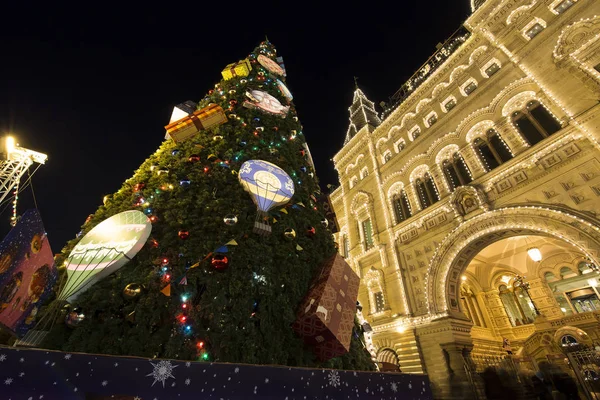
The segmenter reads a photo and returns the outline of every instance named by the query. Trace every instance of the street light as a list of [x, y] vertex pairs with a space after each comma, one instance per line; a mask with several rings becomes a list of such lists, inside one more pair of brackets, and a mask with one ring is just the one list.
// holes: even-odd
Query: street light
[[524, 290], [530, 300], [535, 312], [537, 316], [541, 315], [529, 293], [530, 284], [529, 283], [525, 281], [526, 277], [520, 275], [516, 275], [514, 279], [513, 286], [516, 288], [520, 287]]

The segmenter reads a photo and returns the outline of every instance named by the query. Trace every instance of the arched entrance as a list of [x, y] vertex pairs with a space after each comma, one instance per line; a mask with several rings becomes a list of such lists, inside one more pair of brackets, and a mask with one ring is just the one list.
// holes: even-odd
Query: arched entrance
[[461, 276], [474, 256], [487, 246], [499, 240], [513, 236], [532, 235], [553, 237], [564, 241], [574, 246], [592, 262], [598, 265], [598, 257], [600, 253], [600, 225], [590, 217], [555, 207], [536, 205], [526, 206], [508, 207], [486, 212], [464, 222], [445, 237], [431, 260], [429, 277], [426, 287], [429, 312], [434, 315], [444, 313], [460, 312], [459, 303]]
[[377, 354], [377, 361], [379, 365], [380, 371], [385, 372], [399, 372], [400, 370], [399, 361], [398, 356], [394, 350], [387, 348], [382, 348]]

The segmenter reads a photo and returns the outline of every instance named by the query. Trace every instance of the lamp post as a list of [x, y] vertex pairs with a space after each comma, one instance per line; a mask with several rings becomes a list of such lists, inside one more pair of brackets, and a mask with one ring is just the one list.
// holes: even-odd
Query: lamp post
[[541, 314], [537, 308], [534, 301], [533, 300], [530, 295], [529, 291], [530, 285], [529, 283], [525, 281], [526, 277], [517, 274], [514, 280], [513, 285], [515, 288], [520, 287], [524, 290], [530, 300], [536, 314], [536, 316], [540, 316]]

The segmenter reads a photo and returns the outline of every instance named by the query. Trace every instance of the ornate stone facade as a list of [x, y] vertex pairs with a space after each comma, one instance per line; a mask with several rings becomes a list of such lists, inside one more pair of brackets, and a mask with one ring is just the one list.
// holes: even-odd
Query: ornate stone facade
[[[572, 0], [570, 7], [556, 0], [487, 0], [463, 23], [470, 34], [461, 37], [461, 44], [442, 54], [439, 63], [422, 71], [399, 104], [391, 104], [382, 119], [351, 120], [353, 133], [333, 159], [341, 184], [330, 196], [341, 228], [336, 237], [342, 254], [363, 280], [358, 298], [364, 306], [363, 314], [373, 328], [374, 353], [394, 351], [404, 372], [429, 373], [437, 398], [451, 397], [453, 383], [464, 379], [463, 359], [471, 352], [501, 350], [502, 338], [509, 338], [522, 355], [540, 359], [550, 352], [536, 337], [554, 338], [554, 332], [565, 325], [586, 326], [591, 337], [600, 336], [584, 313], [567, 316], [551, 293], [544, 274], [566, 262], [557, 255], [556, 262], [527, 267], [531, 298], [543, 315], [535, 324], [515, 324], [491, 279], [476, 282], [471, 293], [460, 285], [475, 256], [489, 245], [513, 237], [543, 237], [562, 242], [573, 252], [569, 257], [600, 266], [600, 2], [592, 0]], [[461, 289], [473, 297], [473, 309], [467, 311], [461, 301]], [[358, 89], [354, 97], [367, 105], [366, 96]], [[352, 104], [355, 116], [362, 105]], [[472, 326], [474, 317], [484, 326]]]

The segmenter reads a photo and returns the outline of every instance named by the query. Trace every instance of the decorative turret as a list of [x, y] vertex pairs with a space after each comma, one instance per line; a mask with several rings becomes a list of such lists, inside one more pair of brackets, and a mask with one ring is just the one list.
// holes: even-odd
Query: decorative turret
[[350, 123], [345, 140], [344, 144], [347, 144], [363, 127], [368, 125], [374, 128], [381, 124], [381, 121], [374, 107], [374, 103], [367, 98], [363, 92], [359, 89], [355, 78], [355, 90], [352, 104], [349, 109], [350, 115]]

